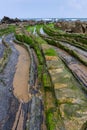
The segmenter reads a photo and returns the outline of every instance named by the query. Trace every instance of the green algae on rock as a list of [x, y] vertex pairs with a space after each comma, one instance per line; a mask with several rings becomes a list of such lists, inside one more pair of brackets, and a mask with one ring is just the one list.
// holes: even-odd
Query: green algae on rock
[[[58, 56], [54, 56], [50, 58], [50, 56], [45, 55], [45, 56], [47, 67], [49, 72], [51, 76], [52, 81], [54, 86], [54, 89], [57, 101], [58, 101], [58, 106], [60, 114], [60, 123], [62, 121], [66, 130], [82, 130], [84, 126], [86, 127], [87, 113], [87, 101], [86, 96], [81, 89], [81, 88], [80, 84], [76, 81], [74, 77], [66, 67]], [[47, 45], [42, 45], [42, 46], [44, 53], [44, 55], [46, 50], [47, 52], [47, 48], [52, 48], [51, 46]], [[60, 130], [60, 127], [58, 122], [59, 120], [57, 120], [57, 127], [55, 124], [55, 129], [52, 130]], [[45, 46], [47, 47], [44, 47]], [[52, 115], [51, 116], [52, 118]]]

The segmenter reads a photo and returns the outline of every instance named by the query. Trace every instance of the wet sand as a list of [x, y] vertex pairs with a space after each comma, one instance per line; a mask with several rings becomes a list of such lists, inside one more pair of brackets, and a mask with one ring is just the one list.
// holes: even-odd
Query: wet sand
[[26, 49], [21, 46], [15, 44], [15, 48], [19, 51], [19, 55], [18, 62], [16, 68], [16, 70], [13, 82], [14, 94], [20, 102], [27, 103], [29, 100], [28, 84], [29, 78], [29, 68], [30, 64], [28, 52], [27, 53]]

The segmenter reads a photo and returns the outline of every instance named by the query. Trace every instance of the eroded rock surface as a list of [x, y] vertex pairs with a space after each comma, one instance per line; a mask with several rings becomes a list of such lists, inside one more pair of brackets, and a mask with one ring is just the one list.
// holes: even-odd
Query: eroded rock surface
[[[19, 103], [18, 101], [14, 96], [12, 92], [13, 86], [13, 79], [16, 67], [15, 69], [15, 67], [17, 63], [18, 57], [19, 54], [17, 50], [15, 49], [13, 44], [9, 42], [10, 48], [11, 46], [12, 53], [9, 58], [8, 61], [8, 63], [2, 73], [0, 73], [0, 82], [1, 80], [0, 85], [0, 130], [11, 130], [13, 123], [14, 122], [16, 113], [18, 109]], [[6, 41], [8, 41], [9, 37], [6, 37]]]
[[[13, 84], [14, 77], [17, 67], [16, 69], [17, 62], [18, 64], [19, 57], [20, 55], [24, 57], [22, 57], [22, 62], [20, 63], [24, 63], [23, 60], [29, 63], [29, 59], [26, 59], [25, 54], [28, 51], [25, 51], [25, 53], [21, 51], [21, 52], [15, 48], [14, 44], [12, 40], [13, 40], [13, 35], [10, 35], [6, 36], [4, 40], [5, 40], [7, 44], [11, 47], [12, 52], [10, 56], [9, 57], [8, 62], [4, 69], [2, 73], [0, 73], [0, 105], [0, 130], [20, 130], [24, 130], [26, 126], [26, 122], [28, 114], [28, 104], [29, 106], [28, 97], [28, 89], [29, 70], [29, 64], [24, 64], [27, 65], [27, 73], [23, 75], [25, 75], [28, 74], [27, 76], [27, 80], [25, 84], [23, 84], [24, 86], [21, 85], [22, 88], [18, 89], [19, 93], [20, 94], [16, 96], [13, 92], [14, 91]], [[18, 88], [18, 85], [18, 83], [22, 84], [24, 82], [22, 80], [16, 84]], [[18, 76], [20, 76], [20, 78], [19, 81], [21, 79], [21, 73], [20, 71]], [[22, 93], [20, 93], [20, 89], [21, 90], [23, 89]], [[27, 50], [23, 48], [24, 47], [21, 47], [25, 50]], [[19, 48], [21, 48], [20, 46]], [[20, 69], [22, 69], [21, 67]], [[26, 94], [27, 92], [27, 96]], [[27, 55], [28, 57], [28, 54]]]
[[[54, 85], [55, 94], [58, 101], [59, 106], [58, 106], [60, 110], [61, 120], [63, 121], [65, 129], [68, 130], [82, 130], [86, 129], [87, 128], [86, 124], [87, 118], [87, 97], [82, 90], [82, 86], [78, 83], [77, 82], [73, 76], [70, 72], [66, 67], [58, 56], [49, 56], [45, 55], [46, 61], [47, 66], [52, 79], [52, 81]], [[47, 49], [52, 48], [51, 46], [47, 45], [42, 45], [42, 47], [44, 52], [44, 54]], [[54, 129], [56, 130], [60, 130], [60, 126], [57, 122], [57, 128]], [[84, 129], [83, 128], [84, 125]]]
[[2, 39], [0, 37], [0, 58], [4, 57], [3, 56], [3, 52], [4, 54], [5, 47], [2, 43]]
[[87, 33], [87, 22], [82, 22], [78, 20], [76, 21], [60, 21], [56, 23], [55, 22], [55, 27], [58, 27], [67, 32], [74, 33]]

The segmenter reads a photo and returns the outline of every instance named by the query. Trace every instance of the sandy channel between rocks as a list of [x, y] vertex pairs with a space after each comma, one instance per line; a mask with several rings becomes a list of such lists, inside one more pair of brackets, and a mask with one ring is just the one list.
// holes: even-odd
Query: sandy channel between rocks
[[29, 76], [29, 72], [30, 62], [29, 55], [26, 49], [21, 46], [20, 46], [16, 44], [14, 45], [17, 50], [19, 51], [19, 55], [18, 62], [16, 66], [16, 71], [14, 77], [13, 84], [13, 88], [14, 88], [13, 92], [16, 98], [20, 101], [24, 103], [27, 103], [29, 100], [29, 94], [28, 89], [29, 85], [28, 87]]

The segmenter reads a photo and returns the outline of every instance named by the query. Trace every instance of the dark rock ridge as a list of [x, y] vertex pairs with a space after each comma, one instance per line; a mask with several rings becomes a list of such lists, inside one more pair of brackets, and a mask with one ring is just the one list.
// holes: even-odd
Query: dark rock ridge
[[13, 19], [6, 16], [5, 15], [1, 21], [1, 23], [5, 23], [8, 24], [20, 22], [22, 21], [17, 18]]
[[4, 41], [8, 43], [8, 44], [11, 48], [12, 52], [8, 59], [8, 62], [2, 73], [0, 73], [0, 80], [3, 82], [0, 82], [0, 130], [11, 130], [15, 119], [16, 113], [18, 110], [19, 105], [19, 101], [15, 98], [12, 91], [13, 87], [13, 79], [15, 72], [16, 68], [15, 67], [17, 63], [19, 53], [18, 52], [15, 48], [13, 44], [14, 43], [9, 42], [11, 35], [10, 35], [6, 37], [5, 37]]

